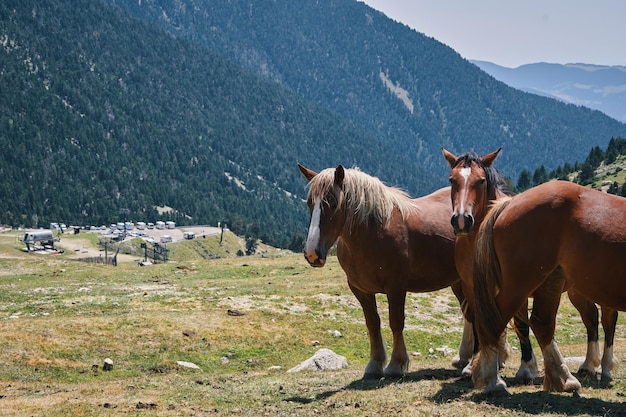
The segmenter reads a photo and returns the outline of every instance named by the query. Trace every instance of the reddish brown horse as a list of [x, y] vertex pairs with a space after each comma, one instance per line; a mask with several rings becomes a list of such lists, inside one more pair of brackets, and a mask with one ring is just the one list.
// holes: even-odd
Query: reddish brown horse
[[[514, 197], [496, 200], [481, 225], [476, 244], [474, 271], [475, 323], [482, 354], [474, 367], [473, 376], [476, 386], [485, 386], [485, 392], [506, 391], [506, 383], [498, 376], [499, 339], [507, 324], [527, 304], [529, 296], [534, 298], [530, 324], [543, 352], [545, 372], [544, 385], [545, 390], [572, 391], [580, 390], [580, 383], [568, 370], [554, 340], [555, 318], [563, 290], [570, 290], [570, 297], [575, 305], [582, 300], [587, 309], [578, 307], [586, 324], [591, 322], [585, 315], [592, 301], [603, 306], [603, 316], [607, 316], [605, 331], [610, 335], [611, 344], [605, 343], [605, 356], [603, 360], [603, 372], [612, 366], [612, 338], [618, 309], [626, 309], [626, 278], [624, 272], [626, 265], [626, 230], [623, 226], [626, 215], [626, 200], [563, 181], [553, 181], [528, 190]], [[468, 184], [474, 184], [472, 188], [484, 188], [484, 181], [474, 181], [468, 173]]]
[[[450, 179], [452, 190], [453, 215], [451, 221], [457, 237], [455, 258], [458, 270], [462, 278], [464, 294], [469, 294], [468, 303], [473, 306], [473, 262], [478, 229], [487, 213], [488, 207], [494, 200], [507, 197], [502, 189], [503, 179], [501, 175], [492, 165], [501, 149], [481, 157], [473, 152], [464, 154], [458, 157], [443, 148], [443, 153], [451, 168]], [[579, 374], [588, 374], [595, 377], [598, 368], [601, 364], [602, 380], [611, 380], [610, 370], [614, 367], [612, 348], [617, 317], [617, 311], [603, 308], [602, 323], [605, 330], [605, 351], [601, 359], [598, 340], [598, 308], [574, 289], [570, 288], [568, 294], [572, 303], [580, 313], [587, 330], [588, 338], [587, 356], [579, 368]], [[515, 379], [522, 382], [529, 382], [538, 373], [536, 362], [529, 339], [529, 332], [527, 320], [527, 302], [522, 306], [521, 314], [514, 316], [516, 331], [520, 340], [522, 362]]]
[[[450, 175], [452, 208], [451, 222], [456, 236], [455, 253], [455, 262], [462, 281], [462, 287], [465, 294], [473, 295], [473, 262], [477, 231], [488, 209], [490, 202], [506, 196], [504, 179], [492, 164], [499, 153], [500, 149], [482, 157], [472, 152], [466, 153], [458, 157], [442, 148], [443, 155], [451, 167]], [[515, 318], [515, 328], [520, 342], [521, 352], [521, 363], [516, 375], [516, 381], [524, 383], [531, 383], [538, 374], [536, 359], [533, 352], [529, 336], [530, 331], [527, 321]], [[467, 297], [471, 312], [474, 310], [473, 297]], [[500, 362], [507, 360], [505, 354]], [[472, 371], [465, 370], [466, 375]]]
[[[460, 303], [465, 303], [454, 263], [454, 237], [449, 222], [450, 215], [449, 188], [437, 191], [427, 196], [413, 200], [400, 190], [385, 185], [379, 180], [356, 169], [345, 169], [342, 165], [324, 170], [318, 173], [299, 165], [299, 169], [309, 182], [308, 204], [311, 214], [309, 230], [304, 255], [311, 266], [324, 267], [329, 249], [337, 242], [337, 257], [347, 277], [349, 287], [362, 306], [370, 341], [370, 359], [363, 378], [400, 377], [408, 370], [409, 359], [404, 341], [405, 301], [407, 292], [428, 292], [451, 286]], [[386, 353], [381, 332], [381, 321], [377, 310], [376, 293], [386, 294], [389, 306], [389, 320], [393, 338], [393, 348], [389, 364], [385, 369]], [[473, 341], [465, 338], [456, 361], [460, 367], [467, 363], [473, 352]], [[464, 337], [471, 336], [471, 332], [464, 331]]]

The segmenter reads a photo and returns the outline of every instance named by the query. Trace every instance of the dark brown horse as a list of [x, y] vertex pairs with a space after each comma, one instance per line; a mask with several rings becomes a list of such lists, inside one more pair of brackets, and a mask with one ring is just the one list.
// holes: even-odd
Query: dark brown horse
[[[437, 191], [427, 196], [413, 200], [400, 190], [385, 185], [378, 179], [355, 169], [345, 169], [342, 165], [324, 170], [318, 173], [299, 165], [299, 169], [309, 182], [308, 204], [311, 215], [304, 255], [311, 266], [324, 267], [329, 249], [337, 242], [337, 257], [347, 277], [349, 287], [362, 306], [370, 341], [370, 359], [363, 378], [400, 377], [408, 370], [409, 359], [404, 341], [405, 301], [407, 292], [429, 292], [451, 286], [460, 303], [465, 303], [454, 263], [454, 237], [449, 222], [450, 217], [449, 188]], [[386, 294], [388, 300], [390, 328], [393, 334], [393, 348], [389, 364], [385, 369], [386, 353], [381, 332], [381, 321], [377, 310], [376, 293]], [[458, 366], [466, 365], [473, 352], [473, 340], [464, 339], [455, 362]], [[464, 338], [473, 334], [464, 330]]]
[[[586, 325], [597, 326], [597, 310], [592, 302], [603, 305], [603, 324], [605, 328], [605, 352], [602, 362], [603, 370], [609, 377], [612, 364], [612, 340], [618, 309], [626, 309], [626, 277], [623, 269], [626, 265], [626, 230], [621, 226], [626, 217], [626, 200], [563, 181], [553, 181], [528, 190], [514, 197], [495, 200], [480, 227], [476, 243], [474, 263], [474, 289], [475, 321], [481, 353], [472, 373], [476, 386], [486, 386], [485, 391], [506, 391], [506, 384], [498, 375], [499, 339], [508, 322], [526, 307], [529, 296], [534, 298], [530, 324], [543, 352], [545, 372], [544, 385], [545, 390], [577, 391], [581, 384], [568, 370], [554, 340], [555, 318], [563, 290], [569, 290], [570, 299], [580, 312]], [[482, 180], [475, 181], [469, 173], [467, 182], [474, 189], [486, 186]], [[596, 354], [588, 352], [588, 359]]]

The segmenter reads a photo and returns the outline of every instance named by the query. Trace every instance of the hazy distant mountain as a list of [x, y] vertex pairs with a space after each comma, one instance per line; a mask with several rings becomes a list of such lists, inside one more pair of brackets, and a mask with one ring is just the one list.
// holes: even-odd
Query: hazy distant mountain
[[559, 99], [565, 102], [583, 106], [601, 111], [619, 121], [626, 122], [626, 66], [605, 66], [585, 64], [564, 64], [536, 63], [524, 65], [516, 68], [509, 68], [483, 61], [471, 61], [490, 75], [512, 87], [528, 92]]

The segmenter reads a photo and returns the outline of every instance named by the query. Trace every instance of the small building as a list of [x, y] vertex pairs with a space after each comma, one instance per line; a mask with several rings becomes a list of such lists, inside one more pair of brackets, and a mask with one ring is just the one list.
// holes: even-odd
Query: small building
[[51, 249], [56, 250], [54, 243], [54, 237], [52, 231], [48, 230], [40, 230], [42, 231], [28, 232], [24, 233], [23, 241], [26, 245], [27, 251], [36, 250], [38, 245], [45, 249]]

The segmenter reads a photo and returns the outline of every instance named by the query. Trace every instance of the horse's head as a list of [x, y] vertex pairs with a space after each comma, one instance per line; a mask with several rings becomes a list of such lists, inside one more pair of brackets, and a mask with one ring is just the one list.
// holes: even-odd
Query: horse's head
[[442, 147], [443, 155], [450, 164], [451, 170], [450, 175], [452, 208], [453, 212], [451, 220], [455, 235], [466, 235], [470, 233], [477, 219], [481, 221], [488, 208], [489, 201], [496, 199], [499, 175], [491, 165], [500, 152], [501, 148], [482, 157], [472, 152], [457, 157]]
[[343, 195], [344, 167], [339, 165], [334, 169], [328, 169], [319, 174], [298, 164], [300, 170], [309, 183], [309, 193], [307, 202], [310, 212], [310, 222], [307, 240], [304, 249], [304, 256], [312, 267], [324, 267], [328, 251], [336, 241], [344, 228], [346, 218], [343, 203]]

